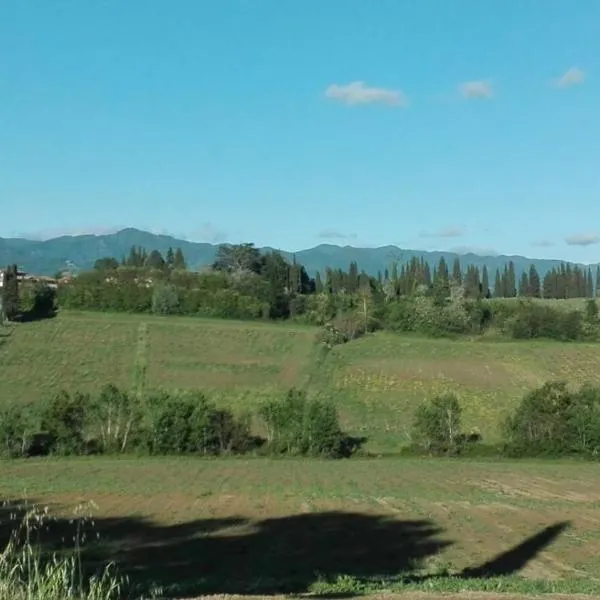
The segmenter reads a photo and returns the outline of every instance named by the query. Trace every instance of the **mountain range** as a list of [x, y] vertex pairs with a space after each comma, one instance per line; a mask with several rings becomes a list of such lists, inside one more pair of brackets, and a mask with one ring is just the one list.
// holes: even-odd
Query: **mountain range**
[[[0, 238], [0, 265], [16, 264], [25, 272], [41, 275], [52, 275], [61, 270], [69, 270], [73, 272], [90, 269], [98, 258], [110, 256], [120, 259], [128, 254], [131, 246], [141, 246], [149, 252], [155, 249], [164, 254], [171, 247], [181, 247], [190, 269], [198, 269], [213, 262], [218, 245], [181, 240], [171, 236], [155, 234], [133, 228], [127, 228], [115, 233], [103, 235], [88, 235], [62, 236], [42, 241], [30, 240], [22, 238]], [[502, 269], [509, 260], [513, 261], [517, 275], [534, 264], [541, 277], [548, 271], [565, 261], [529, 258], [521, 256], [481, 256], [470, 253], [460, 255], [450, 252], [403, 249], [393, 246], [366, 248], [322, 244], [315, 247], [293, 253], [281, 251], [290, 260], [294, 254], [298, 263], [303, 264], [310, 275], [329, 267], [347, 269], [351, 261], [356, 261], [359, 268], [373, 275], [390, 267], [393, 262], [403, 263], [415, 257], [423, 257], [433, 268], [442, 255], [449, 264], [459, 255], [463, 267], [472, 263], [480, 269], [486, 264], [491, 279], [497, 268]], [[273, 248], [260, 248], [265, 252]], [[597, 265], [591, 265], [594, 271]]]

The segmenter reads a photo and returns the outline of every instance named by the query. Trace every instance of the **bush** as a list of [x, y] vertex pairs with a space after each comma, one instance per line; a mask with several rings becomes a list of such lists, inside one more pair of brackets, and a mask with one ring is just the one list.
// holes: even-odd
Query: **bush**
[[413, 426], [413, 438], [416, 444], [428, 453], [437, 454], [457, 454], [467, 439], [461, 432], [461, 409], [458, 399], [455, 394], [449, 393], [438, 396], [421, 404], [416, 411]]
[[152, 312], [157, 315], [167, 315], [179, 313], [179, 295], [176, 287], [171, 284], [160, 282], [154, 286], [154, 289], [152, 297]]
[[51, 398], [49, 402], [42, 405], [40, 418], [41, 430], [49, 435], [50, 439], [49, 450], [51, 454], [66, 455], [83, 454], [85, 449], [86, 408], [90, 403], [90, 396], [77, 392], [72, 395], [63, 391]]
[[32, 285], [23, 285], [21, 291], [20, 303], [21, 313], [24, 320], [34, 320], [54, 317], [56, 313], [56, 291], [43, 282], [37, 282]]
[[596, 456], [600, 450], [600, 389], [590, 386], [583, 386], [577, 391], [570, 391], [565, 382], [547, 382], [541, 387], [526, 394], [514, 414], [508, 417], [504, 425], [506, 445], [505, 452], [510, 456], [530, 456], [574, 454], [579, 455]]
[[274, 400], [262, 407], [259, 413], [266, 423], [268, 432], [268, 449], [272, 452], [278, 454], [325, 456], [333, 458], [343, 456], [344, 441], [345, 437], [340, 428], [338, 414], [332, 404], [317, 400], [308, 400], [305, 391], [291, 389], [283, 400]]
[[512, 337], [516, 339], [530, 339], [545, 338], [563, 341], [573, 341], [583, 339], [584, 335], [582, 314], [575, 310], [561, 310], [530, 300], [526, 301], [519, 301], [513, 317], [507, 319], [505, 326]]
[[27, 456], [30, 450], [32, 437], [38, 426], [35, 413], [31, 405], [11, 404], [0, 410], [0, 455], [8, 457], [20, 457]]
[[218, 454], [222, 452], [244, 452], [248, 446], [250, 438], [249, 427], [246, 421], [237, 421], [229, 411], [216, 409], [203, 394], [196, 392], [173, 394], [163, 393], [150, 398], [148, 404], [149, 412], [144, 433], [146, 449], [152, 454], [159, 455], [200, 453], [209, 454]]
[[137, 443], [141, 434], [142, 413], [141, 407], [134, 397], [120, 390], [112, 384], [108, 384], [101, 391], [98, 397], [91, 401], [88, 407], [90, 427], [94, 432], [94, 439], [98, 440], [100, 449], [103, 453], [121, 453]]

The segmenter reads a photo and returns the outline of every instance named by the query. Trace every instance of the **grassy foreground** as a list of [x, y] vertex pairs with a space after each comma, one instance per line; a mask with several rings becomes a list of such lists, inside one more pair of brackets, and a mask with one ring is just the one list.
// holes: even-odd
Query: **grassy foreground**
[[238, 410], [255, 409], [266, 400], [294, 386], [305, 386], [312, 392], [334, 400], [347, 431], [368, 437], [367, 449], [377, 453], [396, 452], [409, 441], [412, 413], [422, 398], [450, 390], [460, 395], [466, 428], [478, 428], [487, 442], [499, 439], [499, 423], [525, 392], [551, 379], [565, 378], [574, 384], [600, 381], [597, 345], [577, 343], [503, 341], [482, 339], [457, 341], [428, 339], [381, 332], [333, 349], [326, 358], [319, 356], [314, 343], [315, 328], [286, 324], [246, 323], [185, 318], [65, 312], [55, 319], [19, 325], [0, 339], [0, 402], [35, 400], [62, 388], [93, 392], [109, 381], [124, 388], [201, 388], [222, 404]]
[[595, 464], [560, 462], [477, 462], [442, 460], [360, 459], [338, 462], [295, 460], [239, 459], [114, 459], [95, 457], [72, 459], [41, 459], [1, 463], [0, 496], [11, 503], [0, 517], [0, 533], [6, 534], [8, 514], [20, 511], [15, 501], [26, 491], [29, 499], [47, 505], [60, 518], [46, 535], [48, 542], [67, 539], [71, 506], [86, 500], [95, 501], [94, 524], [87, 533], [90, 541], [88, 564], [103, 564], [114, 559], [134, 583], [153, 583], [167, 595], [192, 598], [203, 593], [364, 593], [377, 590], [452, 592], [473, 591], [600, 593], [600, 482]]

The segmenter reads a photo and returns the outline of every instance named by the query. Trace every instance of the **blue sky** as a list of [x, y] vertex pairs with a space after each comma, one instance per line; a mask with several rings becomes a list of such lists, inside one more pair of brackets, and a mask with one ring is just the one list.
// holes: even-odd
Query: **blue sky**
[[295, 250], [325, 242], [369, 246], [392, 244], [419, 249], [459, 249], [600, 262], [600, 2], [596, 0], [360, 0], [100, 0], [3, 0], [0, 13], [0, 236], [50, 237], [63, 233], [102, 232], [130, 225], [202, 241], [247, 241]]

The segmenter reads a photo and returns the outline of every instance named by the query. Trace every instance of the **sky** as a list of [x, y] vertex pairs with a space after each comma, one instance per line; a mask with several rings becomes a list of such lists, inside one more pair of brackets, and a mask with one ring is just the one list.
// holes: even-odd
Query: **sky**
[[44, 239], [63, 234], [104, 233], [131, 226], [197, 241], [243, 241], [297, 251], [323, 243], [508, 254], [591, 263], [600, 261], [600, 2], [596, 0], [205, 0], [52, 0], [1, 0], [0, 5], [0, 236]]

